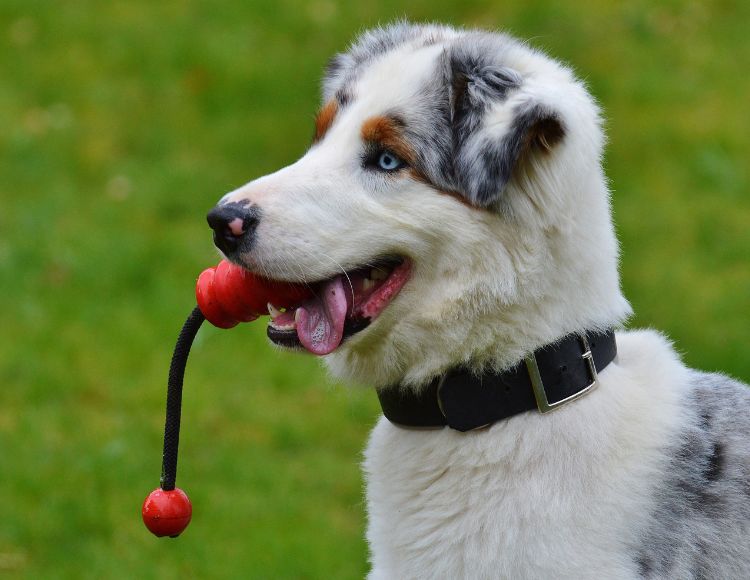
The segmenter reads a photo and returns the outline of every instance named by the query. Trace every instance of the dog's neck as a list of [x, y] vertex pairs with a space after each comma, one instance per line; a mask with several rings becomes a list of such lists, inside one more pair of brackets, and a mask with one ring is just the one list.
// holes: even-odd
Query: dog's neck
[[426, 388], [417, 392], [397, 385], [377, 391], [384, 415], [394, 424], [407, 428], [440, 428], [446, 426], [459, 431], [468, 431], [482, 428], [515, 415], [536, 409], [542, 413], [546, 413], [572, 402], [591, 391], [598, 385], [598, 373], [616, 358], [617, 349], [614, 332], [610, 331], [571, 334], [530, 354], [509, 369], [501, 372], [474, 372], [464, 367], [457, 367], [434, 379]]

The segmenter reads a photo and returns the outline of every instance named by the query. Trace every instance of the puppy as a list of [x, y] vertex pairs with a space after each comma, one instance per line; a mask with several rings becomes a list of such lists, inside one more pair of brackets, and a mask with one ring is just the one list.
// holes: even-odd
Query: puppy
[[663, 578], [681, 580], [750, 578], [750, 390], [725, 376], [686, 369], [666, 338], [654, 331], [615, 331], [631, 313], [617, 272], [618, 252], [601, 158], [604, 139], [597, 105], [567, 67], [504, 34], [400, 23], [363, 34], [348, 51], [331, 59], [323, 80], [323, 104], [316, 121], [313, 145], [298, 162], [228, 193], [208, 216], [219, 248], [230, 260], [272, 279], [310, 283], [316, 296], [282, 312], [270, 304], [269, 338], [278, 345], [321, 355], [334, 377], [374, 386], [386, 413], [374, 429], [364, 457], [373, 579], [442, 578], [614, 579]]

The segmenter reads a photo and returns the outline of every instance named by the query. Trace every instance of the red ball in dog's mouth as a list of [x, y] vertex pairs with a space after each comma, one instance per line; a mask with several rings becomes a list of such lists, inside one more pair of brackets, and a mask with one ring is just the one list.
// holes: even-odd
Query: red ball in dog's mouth
[[196, 286], [196, 296], [199, 308], [208, 321], [220, 328], [230, 328], [241, 322], [248, 322], [267, 312], [271, 317], [267, 332], [270, 339], [278, 345], [290, 348], [303, 348], [316, 355], [325, 355], [334, 351], [345, 338], [362, 330], [378, 317], [397, 295], [411, 276], [411, 263], [407, 258], [381, 258], [366, 267], [357, 268], [314, 283], [304, 284], [279, 281], [261, 277], [237, 265], [222, 261], [218, 266], [204, 270], [199, 277]]
[[334, 351], [345, 338], [362, 330], [375, 320], [397, 295], [411, 276], [411, 262], [406, 258], [380, 260], [374, 265], [349, 271], [312, 285], [313, 295], [305, 300], [282, 310], [269, 302], [269, 313], [271, 317], [267, 332], [270, 339], [278, 345], [291, 348], [303, 348], [316, 355], [325, 355]]

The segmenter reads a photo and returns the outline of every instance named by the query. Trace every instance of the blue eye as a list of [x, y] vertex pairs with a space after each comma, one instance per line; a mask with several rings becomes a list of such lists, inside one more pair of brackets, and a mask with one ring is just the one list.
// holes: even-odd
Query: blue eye
[[385, 171], [394, 171], [401, 168], [405, 165], [403, 161], [398, 157], [394, 154], [389, 151], [385, 150], [380, 153], [377, 160], [377, 167]]

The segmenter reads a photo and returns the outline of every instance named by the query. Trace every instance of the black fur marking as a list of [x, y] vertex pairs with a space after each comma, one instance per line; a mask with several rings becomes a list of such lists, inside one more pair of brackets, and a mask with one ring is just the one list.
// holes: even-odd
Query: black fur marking
[[708, 463], [704, 475], [706, 481], [710, 483], [716, 481], [721, 477], [724, 460], [724, 448], [721, 443], [715, 442], [714, 444], [712, 453], [708, 459]]
[[564, 130], [555, 113], [548, 110], [539, 105], [533, 105], [523, 110], [516, 110], [511, 128], [500, 141], [484, 138], [480, 147], [479, 164], [474, 158], [464, 159], [459, 155], [456, 159], [471, 163], [471, 168], [456, 167], [457, 178], [461, 181], [461, 170], [467, 171], [471, 169], [472, 174], [465, 182], [464, 190], [474, 204], [485, 207], [495, 203], [511, 178], [522, 157], [543, 142], [550, 146], [558, 142], [564, 134]]
[[683, 476], [675, 481], [675, 488], [681, 496], [682, 503], [698, 513], [702, 513], [710, 517], [717, 517], [723, 509], [722, 498], [712, 484], [717, 481], [721, 474], [723, 458], [722, 444], [717, 443], [709, 444], [705, 441], [712, 435], [703, 431], [691, 435], [677, 452], [675, 458], [680, 463], [692, 468], [684, 470]]
[[494, 66], [483, 61], [488, 58], [454, 52], [450, 56], [449, 66], [450, 90], [452, 102], [452, 115], [454, 142], [459, 145], [478, 127], [487, 109], [493, 102], [506, 100], [509, 91], [520, 86], [521, 80], [517, 73], [505, 67]]
[[353, 99], [353, 97], [348, 87], [344, 87], [336, 91], [335, 98], [341, 108], [342, 108], [349, 104]]
[[521, 77], [511, 69], [492, 63], [486, 55], [466, 55], [455, 51], [450, 58], [450, 67], [453, 81], [452, 86], [453, 93], [456, 104], [463, 107], [464, 111], [469, 108], [482, 110], [494, 101], [505, 100], [511, 90], [521, 86]]
[[636, 563], [638, 567], [639, 574], [643, 579], [650, 577], [653, 570], [653, 564], [650, 558], [644, 555], [637, 558]]

